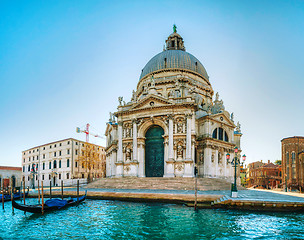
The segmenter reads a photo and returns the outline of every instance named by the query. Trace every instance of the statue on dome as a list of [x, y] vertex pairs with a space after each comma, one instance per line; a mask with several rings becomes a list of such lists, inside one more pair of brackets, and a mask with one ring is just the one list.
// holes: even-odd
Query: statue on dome
[[219, 93], [217, 91], [215, 101], [219, 101]]
[[173, 28], [173, 32], [176, 33], [177, 31], [177, 27], [174, 23]]
[[234, 113], [231, 113], [231, 117], [230, 117], [233, 122], [234, 120]]
[[155, 87], [155, 82], [154, 75], [152, 75], [151, 78], [151, 87]]

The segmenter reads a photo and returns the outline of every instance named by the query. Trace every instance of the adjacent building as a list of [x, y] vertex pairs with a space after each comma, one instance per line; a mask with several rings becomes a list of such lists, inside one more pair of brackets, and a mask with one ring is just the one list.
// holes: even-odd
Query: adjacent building
[[261, 159], [261, 161], [258, 161], [250, 163], [247, 166], [247, 170], [246, 168], [247, 174], [246, 172], [247, 180], [247, 187], [251, 187], [254, 186], [255, 182], [256, 182], [254, 172], [253, 174], [253, 170], [258, 168], [264, 165], [264, 164]]
[[0, 185], [2, 189], [3, 185], [5, 189], [6, 188], [12, 184], [13, 187], [17, 187], [21, 185], [20, 184], [22, 173], [22, 168], [20, 167], [2, 166], [0, 166]]
[[291, 137], [285, 138], [281, 140], [282, 146], [281, 151], [282, 149], [282, 162], [283, 182], [284, 186], [289, 188], [296, 189], [304, 189], [304, 137], [300, 136]]
[[164, 50], [152, 58], [143, 68], [136, 88], [133, 92], [131, 100], [126, 102], [122, 96], [118, 98], [119, 104], [116, 112], [110, 113], [110, 117], [105, 134], [107, 139], [106, 152], [107, 177], [124, 177], [128, 176], [145, 177], [194, 177], [194, 165], [198, 166], [198, 176], [221, 178], [233, 181], [234, 172], [231, 163], [227, 161], [225, 155], [229, 153], [233, 156], [233, 150], [236, 145], [240, 151], [240, 139], [242, 135], [239, 123], [235, 124], [234, 115], [225, 109], [223, 101], [219, 98], [219, 94], [214, 94], [206, 69], [198, 59], [190, 53], [186, 52], [183, 39], [177, 32], [175, 25], [173, 32], [168, 38]]
[[277, 165], [272, 163], [268, 159], [268, 163], [259, 162], [255, 162], [250, 164], [248, 184], [248, 187], [254, 187], [268, 189], [277, 188], [281, 187], [282, 179], [282, 172], [281, 165]]
[[98, 178], [105, 177], [106, 170], [105, 169], [105, 151], [104, 147], [97, 145], [85, 142], [72, 138], [62, 140], [31, 148], [22, 152], [22, 175], [25, 177], [25, 186], [37, 186], [38, 180], [43, 181], [44, 186], [52, 185], [55, 186], [59, 186], [62, 180], [65, 186], [75, 184], [77, 179], [83, 183]]

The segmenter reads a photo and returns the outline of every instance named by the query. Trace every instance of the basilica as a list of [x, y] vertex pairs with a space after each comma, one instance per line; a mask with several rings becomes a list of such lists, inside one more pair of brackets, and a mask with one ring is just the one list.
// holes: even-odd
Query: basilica
[[214, 94], [206, 69], [196, 57], [186, 51], [183, 39], [178, 33], [174, 24], [173, 31], [166, 41], [166, 45], [163, 51], [153, 57], [143, 68], [136, 89], [133, 91], [131, 101], [125, 101], [122, 96], [118, 98], [119, 102], [116, 112], [110, 114], [110, 118], [105, 133], [107, 142], [106, 149], [106, 177], [193, 177], [195, 165], [199, 177], [211, 177], [232, 180], [234, 175], [233, 165], [226, 158], [227, 152], [233, 156], [233, 150], [236, 145], [240, 150], [240, 139], [242, 135], [239, 123], [235, 124], [233, 114], [226, 111], [223, 102], [219, 97], [218, 93]]

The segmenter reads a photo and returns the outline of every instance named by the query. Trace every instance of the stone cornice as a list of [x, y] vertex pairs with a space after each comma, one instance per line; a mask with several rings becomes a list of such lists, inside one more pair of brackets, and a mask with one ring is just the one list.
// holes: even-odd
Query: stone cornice
[[[195, 103], [191, 102], [185, 102], [181, 103], [176, 103], [173, 105], [156, 106], [152, 107], [142, 108], [138, 109], [134, 109], [126, 111], [116, 112], [117, 116], [124, 116], [129, 115], [140, 112], [145, 112], [145, 111], [149, 112], [146, 114], [148, 115], [154, 110], [167, 109], [171, 109], [171, 110], [175, 109], [186, 110], [184, 109], [189, 110], [189, 108], [193, 108], [191, 110], [195, 111], [196, 105]], [[160, 115], [165, 115], [165, 113], [164, 113]]]

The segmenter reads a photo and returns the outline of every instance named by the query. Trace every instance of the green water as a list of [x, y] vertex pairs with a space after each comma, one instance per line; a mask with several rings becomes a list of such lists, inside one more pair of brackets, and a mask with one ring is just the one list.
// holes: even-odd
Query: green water
[[[196, 212], [191, 208], [177, 205], [167, 204], [158, 204], [132, 203], [116, 201], [86, 200], [86, 202], [77, 207], [73, 207], [60, 211], [49, 213], [42, 215], [24, 213], [16, 209], [13, 215], [10, 202], [5, 203], [5, 211], [0, 209], [1, 220], [0, 227], [0, 239], [119, 239], [233, 239], [304, 239], [304, 215], [295, 213], [261, 213], [203, 209]], [[31, 199], [28, 202], [37, 200]]]

